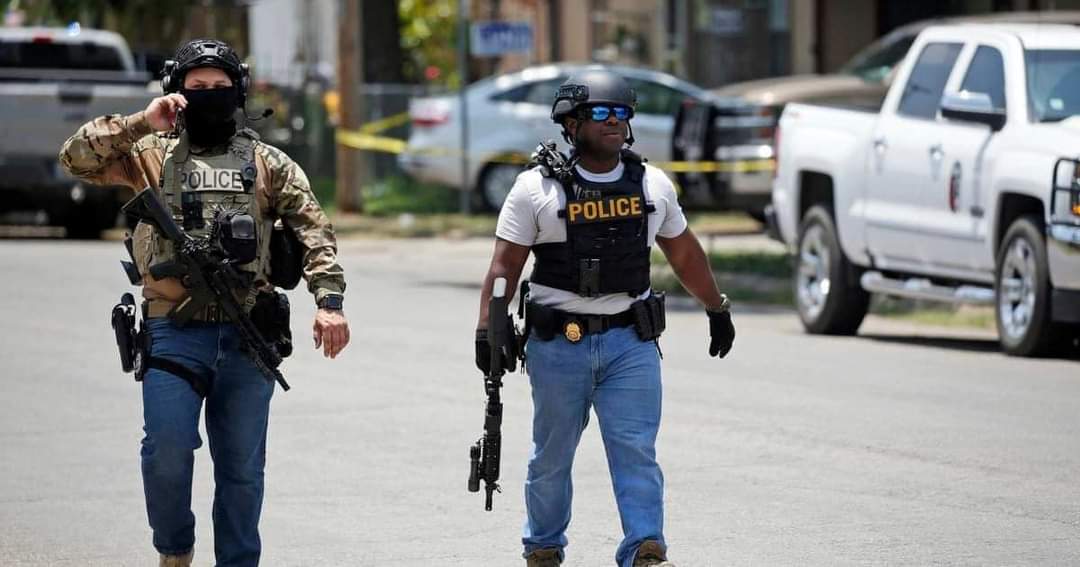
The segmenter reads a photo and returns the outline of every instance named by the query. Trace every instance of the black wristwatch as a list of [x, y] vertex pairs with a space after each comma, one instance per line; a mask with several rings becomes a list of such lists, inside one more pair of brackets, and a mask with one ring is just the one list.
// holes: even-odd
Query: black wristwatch
[[335, 294], [330, 294], [325, 296], [317, 302], [318, 307], [322, 309], [337, 310], [343, 310], [343, 295]]

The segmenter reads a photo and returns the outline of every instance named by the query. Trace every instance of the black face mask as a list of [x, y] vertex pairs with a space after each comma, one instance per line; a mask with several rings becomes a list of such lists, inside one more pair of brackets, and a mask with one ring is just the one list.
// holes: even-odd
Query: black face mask
[[184, 113], [185, 126], [192, 144], [206, 148], [224, 144], [235, 134], [236, 126], [233, 116], [239, 105], [239, 94], [236, 86], [210, 89], [184, 89], [180, 91], [188, 103]]

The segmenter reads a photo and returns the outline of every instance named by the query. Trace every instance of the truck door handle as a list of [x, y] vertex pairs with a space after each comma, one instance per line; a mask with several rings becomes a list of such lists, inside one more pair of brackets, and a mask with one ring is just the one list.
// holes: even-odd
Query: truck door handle
[[878, 137], [873, 140], [873, 147], [876, 153], [880, 155], [884, 153], [887, 149], [888, 145], [884, 137]]
[[932, 160], [937, 162], [941, 161], [944, 157], [944, 153], [943, 148], [941, 144], [935, 144], [929, 148], [929, 153]]

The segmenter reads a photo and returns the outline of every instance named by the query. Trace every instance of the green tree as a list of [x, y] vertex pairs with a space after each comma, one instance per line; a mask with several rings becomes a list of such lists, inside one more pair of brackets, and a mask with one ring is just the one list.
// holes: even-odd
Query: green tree
[[404, 70], [406, 79], [412, 82], [441, 85], [456, 89], [460, 84], [460, 75], [457, 67], [457, 49], [458, 41], [457, 24], [458, 0], [401, 0], [398, 5], [401, 24], [401, 44], [405, 51]]

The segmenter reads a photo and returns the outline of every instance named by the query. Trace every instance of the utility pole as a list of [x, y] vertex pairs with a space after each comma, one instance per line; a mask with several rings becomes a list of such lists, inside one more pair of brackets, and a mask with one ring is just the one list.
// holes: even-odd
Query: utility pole
[[[338, 48], [337, 86], [339, 97], [339, 129], [356, 130], [361, 124], [363, 116], [363, 103], [360, 90], [362, 80], [363, 44], [362, 38], [360, 0], [340, 0]], [[359, 150], [337, 143], [336, 148], [336, 176], [335, 203], [339, 212], [363, 212], [361, 189], [365, 183], [368, 171], [363, 154]]]
[[458, 64], [460, 77], [459, 84], [459, 102], [461, 118], [460, 142], [461, 150], [461, 161], [460, 159], [462, 189], [459, 202], [460, 212], [468, 215], [471, 211], [470, 203], [472, 196], [472, 188], [469, 182], [469, 157], [470, 147], [469, 143], [467, 89], [469, 78], [469, 0], [459, 0], [458, 25]]

